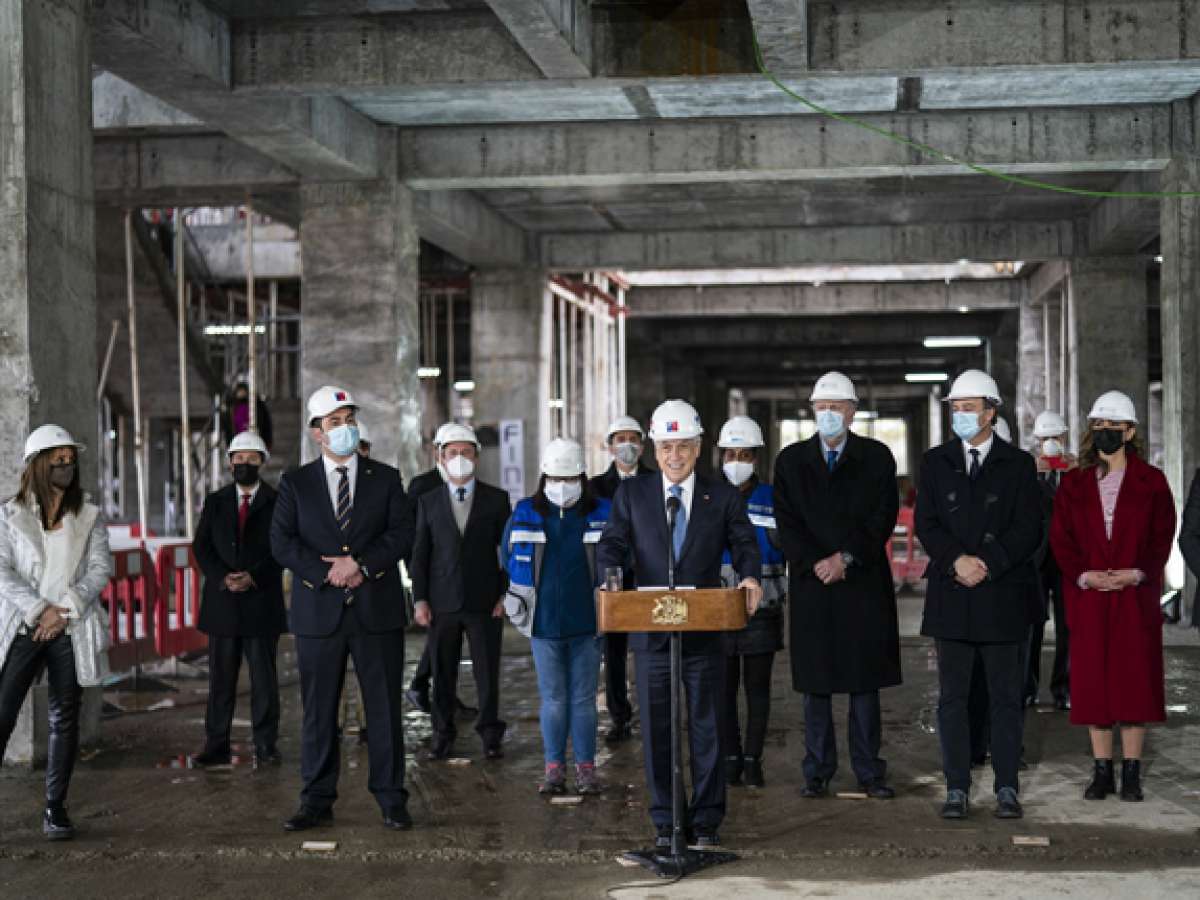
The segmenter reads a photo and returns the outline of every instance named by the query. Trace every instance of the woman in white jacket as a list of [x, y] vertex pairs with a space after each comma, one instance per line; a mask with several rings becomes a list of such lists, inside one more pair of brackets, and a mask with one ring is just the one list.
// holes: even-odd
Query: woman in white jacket
[[82, 449], [62, 427], [48, 424], [34, 431], [26, 441], [23, 472], [17, 496], [0, 506], [0, 706], [0, 761], [3, 756], [25, 697], [39, 672], [46, 668], [49, 698], [49, 735], [43, 832], [51, 840], [70, 839], [75, 832], [65, 809], [66, 794], [77, 754], [82, 686], [99, 684], [107, 672], [107, 617], [97, 600], [112, 574], [106, 530], [97, 507], [85, 501], [80, 485], [76, 453]]

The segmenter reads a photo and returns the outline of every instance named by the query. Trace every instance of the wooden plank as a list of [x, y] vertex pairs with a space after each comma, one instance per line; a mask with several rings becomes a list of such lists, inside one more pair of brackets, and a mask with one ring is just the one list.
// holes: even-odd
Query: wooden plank
[[600, 632], [736, 631], [747, 625], [745, 590], [741, 589], [712, 589], [678, 590], [672, 593], [664, 589], [610, 592], [598, 591], [598, 619]]

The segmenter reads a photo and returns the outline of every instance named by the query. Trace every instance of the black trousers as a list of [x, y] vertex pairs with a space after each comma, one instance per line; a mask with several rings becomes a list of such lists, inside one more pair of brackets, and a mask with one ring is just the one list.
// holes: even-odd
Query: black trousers
[[971, 683], [968, 698], [968, 717], [971, 740], [971, 754], [972, 762], [981, 762], [986, 758], [990, 742], [990, 700], [985, 667], [981, 656], [977, 651], [971, 674]]
[[277, 669], [278, 636], [245, 637], [210, 635], [209, 640], [209, 691], [205, 722], [206, 734], [206, 750], [223, 753], [229, 752], [231, 728], [236, 705], [237, 691], [242, 658], [246, 660], [250, 676], [252, 729], [255, 748], [260, 751], [274, 751], [277, 745], [280, 708]]
[[614, 725], [627, 725], [631, 720], [634, 713], [629, 699], [627, 673], [628, 633], [614, 633], [605, 634], [604, 652], [605, 658], [605, 695], [607, 709]]
[[18, 633], [9, 650], [0, 673], [0, 761], [2, 761], [24, 701], [32, 685], [44, 668], [47, 675], [48, 697], [48, 753], [46, 777], [46, 806], [56, 807], [64, 805], [78, 752], [79, 738], [79, 720], [82, 691], [77, 679], [73, 647], [70, 637], [65, 633], [48, 642], [34, 641], [29, 633]]
[[[1069, 630], [1066, 618], [1064, 600], [1060, 586], [1056, 584], [1048, 592], [1047, 601], [1052, 611], [1055, 630], [1055, 648], [1050, 685], [1051, 696], [1057, 700], [1069, 700]], [[1026, 697], [1037, 698], [1041, 679], [1041, 654], [1044, 632], [1044, 623], [1033, 627], [1030, 645], [1029, 670], [1024, 692]]]
[[[727, 756], [747, 756], [757, 758], [762, 756], [769, 719], [771, 675], [775, 652], [758, 654], [736, 655], [726, 656], [725, 700], [722, 724], [723, 753]], [[744, 745], [742, 741], [739, 718], [739, 690], [744, 680], [747, 713]]]
[[[848, 739], [852, 769], [861, 785], [886, 779], [887, 763], [879, 756], [881, 745], [881, 710], [879, 690], [849, 693]], [[805, 693], [805, 739], [806, 753], [803, 765], [806, 780], [817, 778], [831, 781], [839, 767], [832, 707], [832, 695]]]
[[426, 640], [414, 676], [410, 684], [410, 689], [426, 695], [430, 692], [432, 675], [431, 654], [431, 635], [427, 631]]
[[1023, 735], [1022, 693], [1025, 659], [1025, 642], [1001, 643], [980, 643], [939, 639], [937, 643], [939, 684], [938, 726], [947, 788], [968, 791], [971, 783], [972, 740], [969, 707], [973, 671], [978, 656], [987, 686], [989, 742], [995, 779], [994, 791], [1004, 787], [1019, 789], [1018, 771]]
[[301, 803], [312, 810], [330, 809], [336, 799], [340, 761], [338, 731], [338, 717], [348, 658], [353, 659], [368, 723], [369, 789], [383, 810], [405, 803], [403, 717], [404, 638], [402, 629], [376, 633], [365, 632], [352, 608], [346, 607], [336, 632], [324, 637], [295, 636], [303, 706], [301, 761], [302, 790]]
[[[704, 828], [718, 828], [724, 817], [726, 808], [726, 785], [721, 757], [721, 724], [725, 693], [724, 684], [726, 667], [723, 651], [682, 656], [682, 678], [686, 708], [692, 788], [692, 799], [687, 805], [687, 824]], [[672, 825], [672, 788], [670, 692], [670, 654], [668, 650], [636, 652], [636, 678], [646, 777], [651, 796], [650, 815], [655, 826]]]
[[499, 718], [500, 663], [503, 632], [503, 619], [494, 617], [490, 613], [462, 612], [448, 613], [434, 612], [429, 637], [433, 675], [433, 688], [431, 701], [434, 732], [444, 740], [452, 740], [456, 737], [455, 704], [463, 635], [467, 636], [478, 697], [479, 714], [476, 723], [476, 729], [486, 746], [499, 743], [506, 731], [506, 723]]

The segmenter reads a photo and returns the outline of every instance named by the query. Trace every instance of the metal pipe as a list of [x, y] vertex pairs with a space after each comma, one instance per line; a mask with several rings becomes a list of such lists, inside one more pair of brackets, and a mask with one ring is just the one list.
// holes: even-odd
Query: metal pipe
[[566, 397], [568, 385], [567, 352], [567, 303], [550, 289], [550, 295], [555, 304], [555, 313], [557, 325], [558, 349], [558, 382], [556, 396], [560, 404], [557, 410], [558, 427], [556, 436], [566, 437], [567, 433], [566, 424]]
[[278, 288], [278, 280], [272, 279], [269, 283], [269, 316], [266, 337], [267, 367], [267, 389], [264, 393], [268, 399], [277, 397], [277, 356], [275, 349], [277, 342]]
[[1059, 325], [1060, 331], [1059, 388], [1059, 409], [1064, 418], [1070, 414], [1067, 408], [1068, 384], [1067, 380], [1069, 336], [1068, 331], [1068, 310], [1067, 287], [1065, 283], [1060, 293], [1060, 321]]
[[1049, 306], [1048, 297], [1044, 296], [1041, 301], [1042, 305], [1042, 324], [1043, 330], [1042, 339], [1044, 358], [1044, 389], [1043, 393], [1044, 409], [1051, 409], [1052, 383], [1052, 360]]
[[249, 327], [248, 342], [248, 398], [249, 430], [254, 433], [258, 432], [257, 413], [257, 364], [256, 311], [255, 290], [253, 208], [248, 202], [245, 208], [246, 220], [247, 270], [247, 318]]
[[185, 536], [190, 540], [194, 534], [191, 459], [191, 436], [189, 419], [188, 386], [187, 372], [188, 368], [187, 338], [187, 307], [185, 281], [184, 237], [181, 208], [174, 209], [175, 235], [174, 243], [177, 311], [177, 334], [179, 365], [180, 415], [180, 441], [183, 487], [182, 498], [184, 513]]
[[616, 329], [617, 327], [617, 353], [619, 370], [618, 395], [618, 414], [624, 414], [628, 411], [626, 360], [626, 292], [624, 286], [619, 286], [617, 295], [618, 303]]
[[568, 340], [568, 387], [565, 402], [564, 412], [568, 425], [566, 429], [566, 436], [573, 439], [577, 437], [576, 424], [576, 392], [578, 377], [576, 362], [576, 350], [578, 343], [578, 323], [577, 319], [578, 311], [574, 304], [567, 304], [568, 322], [567, 336]]
[[127, 307], [134, 420], [134, 452], [138, 497], [138, 512], [141, 538], [146, 538], [148, 520], [147, 513], [146, 478], [143, 425], [141, 413], [140, 374], [138, 362], [138, 341], [133, 262], [132, 210], [126, 210], [124, 224], [126, 274], [127, 288]]
[[536, 446], [540, 448], [546, 445], [553, 435], [553, 412], [549, 405], [549, 400], [553, 396], [554, 370], [553, 349], [554, 345], [554, 309], [555, 299], [549, 290], [545, 288], [543, 282], [541, 320], [538, 336], [539, 345], [538, 364], [538, 401]]
[[447, 420], [451, 419], [454, 413], [456, 396], [455, 383], [456, 376], [455, 361], [455, 346], [454, 319], [455, 297], [453, 291], [448, 291], [445, 295], [446, 304], [447, 340]]
[[119, 333], [120, 319], [113, 319], [112, 325], [104, 359], [99, 377], [96, 395], [97, 403], [102, 399], [105, 390], [117, 338]]

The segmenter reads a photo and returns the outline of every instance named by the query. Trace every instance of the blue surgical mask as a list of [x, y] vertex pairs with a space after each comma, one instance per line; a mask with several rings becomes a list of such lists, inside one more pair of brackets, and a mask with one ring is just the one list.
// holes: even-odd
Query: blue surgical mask
[[954, 411], [952, 427], [954, 432], [961, 440], [969, 442], [978, 435], [981, 429], [979, 422], [979, 413], [967, 411]]
[[827, 409], [816, 412], [816, 423], [818, 432], [823, 438], [830, 439], [836, 438], [844, 432], [845, 424], [844, 416], [839, 411]]
[[360, 442], [358, 426], [351, 424], [334, 427], [327, 434], [328, 447], [331, 453], [337, 456], [348, 456], [357, 451]]

